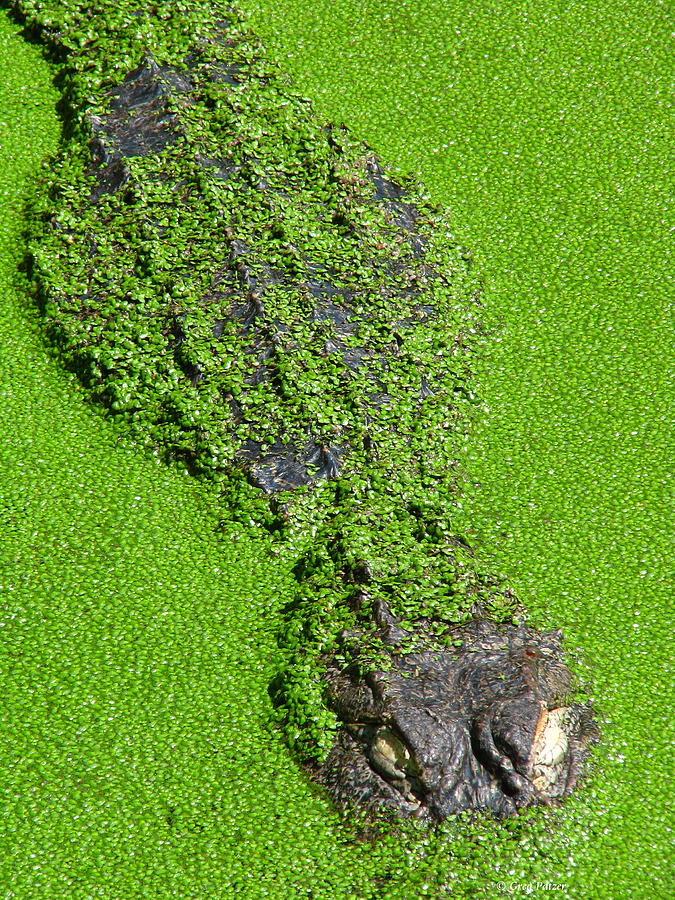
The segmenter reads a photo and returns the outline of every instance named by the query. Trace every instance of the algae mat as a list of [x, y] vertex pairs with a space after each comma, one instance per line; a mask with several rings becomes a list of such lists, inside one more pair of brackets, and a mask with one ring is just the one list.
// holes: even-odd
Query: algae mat
[[[267, 683], [275, 665], [274, 615], [284, 600], [286, 577], [235, 529], [218, 538], [216, 499], [204, 488], [143, 458], [79, 398], [77, 387], [50, 359], [15, 271], [20, 255], [20, 194], [57, 136], [48, 68], [3, 19], [1, 40], [2, 341], [3, 663], [8, 687], [2, 717], [3, 888], [9, 897], [334, 897], [495, 896], [549, 882], [569, 897], [668, 896], [664, 799], [659, 779], [668, 766], [661, 740], [668, 722], [663, 662], [669, 628], [659, 610], [659, 570], [664, 564], [665, 393], [658, 344], [664, 307], [657, 238], [660, 175], [658, 96], [643, 105], [634, 131], [622, 129], [623, 153], [631, 162], [642, 135], [651, 141], [637, 175], [615, 148], [617, 131], [601, 118], [634, 109], [645, 80], [634, 76], [658, 64], [659, 33], [648, 57], [646, 20], [634, 6], [631, 53], [616, 65], [627, 83], [607, 82], [618, 109], [598, 105], [596, 84], [577, 103], [580, 160], [573, 159], [570, 131], [543, 129], [541, 90], [504, 91], [498, 73], [527, 76], [518, 48], [506, 53], [520, 23], [476, 17], [452, 105], [453, 123], [436, 119], [438, 82], [405, 69], [410, 60], [422, 60], [442, 33], [443, 59], [452, 58], [450, 9], [445, 5], [440, 30], [434, 5], [398, 6], [362, 4], [356, 23], [343, 14], [354, 5], [314, 4], [314, 10], [282, 0], [273, 15], [287, 15], [282, 45], [275, 43], [271, 11], [258, 25], [280, 56], [297, 49], [293, 28], [310, 30], [313, 41], [297, 74], [321, 108], [330, 83], [333, 108], [393, 162], [421, 168], [436, 197], [449, 200], [486, 276], [492, 316], [506, 320], [500, 342], [487, 345], [482, 391], [493, 410], [468, 447], [471, 470], [484, 487], [468, 506], [481, 542], [512, 575], [539, 620], [566, 624], [570, 642], [584, 646], [605, 720], [600, 773], [562, 813], [536, 811], [504, 825], [447, 822], [435, 836], [420, 832], [360, 845], [338, 824], [328, 805], [305, 783], [268, 723]], [[564, 20], [562, 33], [545, 34], [549, 47], [565, 39], [582, 49], [590, 35]], [[496, 129], [490, 142], [478, 138], [476, 108]], [[550, 193], [557, 160], [569, 199]], [[372, 124], [384, 96], [390, 101], [388, 123]], [[583, 162], [592, 162], [598, 195], [589, 192]], [[526, 162], [510, 167], [501, 157], [520, 148]], [[449, 157], [452, 133], [472, 136]], [[403, 73], [412, 92], [396, 93]], [[357, 76], [367, 48], [370, 69]]]

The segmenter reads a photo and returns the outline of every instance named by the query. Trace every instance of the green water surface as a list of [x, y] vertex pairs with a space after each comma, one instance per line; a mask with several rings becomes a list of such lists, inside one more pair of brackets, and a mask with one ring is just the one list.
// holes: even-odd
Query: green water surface
[[256, 28], [322, 114], [344, 120], [391, 163], [421, 172], [432, 196], [450, 205], [460, 237], [472, 247], [484, 279], [491, 336], [484, 345], [479, 388], [488, 408], [466, 448], [466, 467], [480, 487], [464, 503], [467, 522], [495, 567], [508, 572], [539, 625], [562, 625], [579, 654], [578, 669], [596, 696], [604, 731], [593, 777], [562, 811], [533, 811], [507, 824], [448, 822], [435, 834], [389, 835], [373, 845], [355, 840], [318, 792], [305, 781], [269, 723], [268, 683], [277, 663], [274, 633], [290, 585], [285, 565], [233, 527], [219, 537], [217, 499], [207, 488], [144, 457], [80, 398], [76, 384], [51, 360], [16, 268], [22, 256], [20, 199], [59, 135], [49, 68], [4, 16], [0, 21], [0, 389], [2, 650], [0, 883], [6, 897], [352, 898], [489, 897], [525, 892], [549, 895], [536, 881], [564, 885], [557, 897], [670, 897], [673, 883], [667, 855], [668, 695], [666, 644], [673, 626], [667, 619], [667, 457], [665, 201], [667, 195], [666, 6], [656, 4], [507, 4], [411, 3], [247, 0]]
[[673, 11], [664, 2], [540, 3], [360, 0], [351, 4], [319, 0], [244, 0], [255, 26], [323, 116], [345, 121], [392, 163], [420, 173], [433, 196], [450, 207], [460, 239], [473, 250], [485, 282], [487, 324], [501, 330], [484, 344], [478, 388], [487, 410], [467, 449], [467, 469], [481, 488], [466, 507], [466, 521], [498, 569], [508, 573], [538, 623], [563, 626], [571, 645], [580, 646], [593, 669], [589, 677], [604, 720], [601, 773], [594, 781], [595, 796], [587, 820], [564, 823], [570, 857], [556, 880], [572, 880], [580, 896], [668, 896], [675, 887], [669, 860], [668, 804], [669, 666], [672, 538], [668, 523], [672, 518], [669, 364], [673, 360], [672, 279], [667, 264], [669, 199], [672, 193], [672, 67], [668, 52]]

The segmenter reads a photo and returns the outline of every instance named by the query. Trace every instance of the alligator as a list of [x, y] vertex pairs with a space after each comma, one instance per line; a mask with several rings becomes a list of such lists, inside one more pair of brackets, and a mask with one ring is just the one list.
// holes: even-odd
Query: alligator
[[[529, 629], [514, 592], [482, 564], [452, 520], [461, 485], [458, 450], [476, 401], [471, 386], [471, 362], [482, 300], [469, 255], [454, 238], [447, 217], [412, 179], [396, 176], [344, 127], [322, 123], [270, 62], [233, 8], [214, 2], [212, 11], [155, 48], [108, 4], [74, 4], [68, 32], [44, 28], [48, 15], [19, 0], [16, 5], [67, 62], [62, 81], [71, 105], [66, 138], [48, 186], [34, 202], [30, 270], [48, 331], [93, 398], [124, 422], [138, 443], [220, 484], [230, 517], [269, 530], [278, 553], [295, 560], [298, 595], [287, 608], [280, 641], [288, 662], [270, 688], [285, 736], [300, 760], [342, 808], [435, 822], [463, 810], [487, 810], [505, 816], [531, 804], [557, 802], [573, 790], [598, 730], [589, 704], [575, 701], [560, 634]], [[169, 3], [158, 3], [151, 14], [163, 28], [177, 14]], [[106, 55], [99, 51], [100, 33], [111, 38]]]

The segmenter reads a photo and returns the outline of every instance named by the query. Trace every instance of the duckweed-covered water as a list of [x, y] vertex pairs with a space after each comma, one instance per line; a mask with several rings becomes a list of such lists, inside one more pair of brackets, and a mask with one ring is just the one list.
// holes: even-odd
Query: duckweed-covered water
[[273, 632], [290, 583], [283, 564], [233, 527], [219, 535], [216, 497], [205, 488], [146, 459], [85, 402], [48, 353], [16, 268], [21, 256], [20, 197], [59, 135], [48, 66], [3, 17], [0, 35], [0, 376], [2, 654], [2, 885], [7, 897], [490, 897], [528, 892], [582, 898], [669, 897], [666, 738], [669, 721], [665, 646], [672, 627], [666, 616], [667, 414], [666, 374], [668, 331], [663, 225], [668, 151], [665, 112], [666, 8], [657, 4], [603, 4], [471, 5], [422, 0], [416, 3], [246, 0], [259, 33], [324, 115], [344, 120], [393, 164], [420, 171], [433, 197], [450, 205], [458, 233], [473, 249], [484, 278], [491, 335], [485, 344], [479, 387], [488, 409], [466, 448], [466, 467], [480, 487], [465, 502], [466, 519], [485, 552], [512, 578], [539, 625], [563, 625], [602, 715], [604, 735], [594, 776], [562, 812], [536, 810], [511, 823], [446, 823], [435, 836], [422, 831], [383, 837], [376, 845], [355, 841], [320, 795], [303, 779], [270, 724], [267, 685], [277, 662]]
[[563, 626], [570, 644], [580, 646], [593, 669], [590, 678], [606, 724], [595, 797], [585, 823], [564, 820], [571, 851], [564, 871], [551, 870], [555, 880], [572, 880], [580, 896], [666, 896], [675, 885], [668, 875], [667, 749], [669, 729], [667, 655], [672, 622], [667, 613], [672, 494], [669, 490], [668, 365], [672, 360], [673, 333], [667, 300], [672, 294], [666, 265], [669, 182], [668, 9], [663, 3], [477, 3], [425, 0], [413, 3], [246, 0], [256, 27], [326, 117], [344, 120], [394, 164], [419, 172], [435, 198], [449, 205], [462, 240], [473, 249], [485, 283], [487, 323], [502, 330], [485, 343], [479, 389], [487, 410], [467, 449], [467, 469], [481, 488], [466, 510], [466, 520], [499, 569], [508, 573], [539, 623]]

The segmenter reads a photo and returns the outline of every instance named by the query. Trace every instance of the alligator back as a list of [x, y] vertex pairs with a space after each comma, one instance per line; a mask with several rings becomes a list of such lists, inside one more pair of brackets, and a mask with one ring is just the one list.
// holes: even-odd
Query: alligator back
[[[149, 56], [87, 111], [90, 159], [66, 205], [54, 215], [50, 240], [35, 252], [43, 304], [53, 333], [96, 397], [129, 422], [146, 442], [185, 460], [193, 471], [224, 474], [240, 471], [269, 494], [378, 468], [417, 476], [423, 451], [424, 468], [442, 480], [454, 464], [447, 440], [456, 433], [456, 413], [467, 397], [466, 340], [472, 327], [478, 292], [469, 280], [465, 256], [450, 236], [446, 219], [409, 183], [396, 183], [367, 148], [350, 140], [343, 129], [319, 124], [304, 101], [285, 89], [282, 77], [253, 54], [249, 42], [219, 30], [179, 65], [159, 65]], [[53, 257], [59, 256], [58, 278], [54, 278]]]

